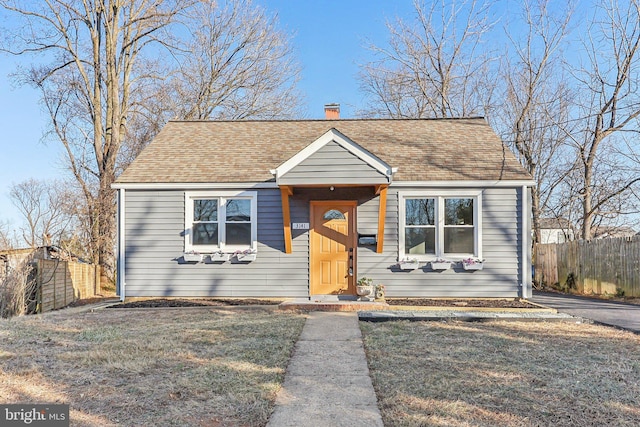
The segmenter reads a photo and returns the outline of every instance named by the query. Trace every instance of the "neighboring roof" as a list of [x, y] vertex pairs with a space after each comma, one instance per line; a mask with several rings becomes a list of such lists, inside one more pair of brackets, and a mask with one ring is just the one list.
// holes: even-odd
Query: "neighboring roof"
[[592, 236], [597, 239], [604, 238], [626, 237], [630, 237], [636, 235], [636, 231], [630, 227], [626, 226], [596, 226], [592, 228]]
[[51, 259], [70, 260], [88, 264], [89, 262], [55, 245], [49, 245], [47, 246], [41, 246], [34, 248], [28, 248], [8, 249], [0, 250], [0, 256], [6, 260], [10, 257], [16, 257], [20, 256], [24, 257], [33, 254], [35, 259]]
[[333, 128], [393, 168], [398, 168], [393, 181], [521, 180], [532, 180], [531, 176], [519, 163], [483, 118], [464, 119], [401, 119], [313, 120], [283, 121], [170, 121], [118, 179], [116, 183], [183, 183], [258, 182], [275, 181], [270, 171], [277, 168]]
[[564, 218], [539, 218], [540, 229], [568, 229], [572, 230], [574, 228], [570, 221]]

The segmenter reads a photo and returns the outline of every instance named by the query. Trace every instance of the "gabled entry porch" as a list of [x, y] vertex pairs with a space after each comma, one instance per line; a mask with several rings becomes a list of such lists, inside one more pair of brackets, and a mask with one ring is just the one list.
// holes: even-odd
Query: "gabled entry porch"
[[[357, 218], [358, 197], [344, 197], [350, 193], [355, 195], [367, 193], [373, 198], [378, 197], [377, 233], [373, 236], [376, 252], [382, 253], [384, 245], [384, 233], [387, 204], [387, 189], [396, 170], [336, 130], [332, 129], [271, 172], [275, 177], [280, 190], [282, 207], [284, 245], [285, 253], [289, 254], [293, 252], [292, 227], [308, 229], [309, 245], [309, 297], [331, 296], [341, 299], [356, 299], [355, 289], [357, 273], [358, 222]], [[308, 201], [308, 223], [291, 223], [291, 201], [301, 190]]]

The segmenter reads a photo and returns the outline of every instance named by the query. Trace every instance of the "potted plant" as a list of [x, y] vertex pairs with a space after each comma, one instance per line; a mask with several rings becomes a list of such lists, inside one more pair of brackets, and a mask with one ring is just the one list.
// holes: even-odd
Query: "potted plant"
[[446, 270], [450, 269], [452, 262], [450, 261], [439, 258], [435, 260], [430, 262], [430, 263], [432, 270]]
[[482, 270], [484, 261], [485, 260], [470, 258], [466, 259], [461, 260], [464, 270]]
[[373, 279], [366, 277], [362, 277], [357, 281], [356, 290], [359, 297], [359, 300], [364, 301], [371, 301], [374, 293], [374, 289], [372, 285], [373, 283]]
[[401, 260], [398, 264], [399, 268], [402, 270], [415, 270], [419, 268], [419, 262], [417, 259], [413, 258], [408, 258]]
[[193, 251], [185, 252], [183, 254], [183, 258], [185, 262], [189, 262], [198, 263], [202, 261], [202, 256], [203, 255], [198, 252], [191, 250]]
[[236, 258], [239, 262], [251, 262], [256, 260], [257, 256], [257, 251], [254, 249], [250, 248], [242, 251], [238, 250], [234, 254]]
[[219, 250], [210, 255], [210, 258], [211, 262], [224, 262], [229, 260], [229, 254], [227, 254]]

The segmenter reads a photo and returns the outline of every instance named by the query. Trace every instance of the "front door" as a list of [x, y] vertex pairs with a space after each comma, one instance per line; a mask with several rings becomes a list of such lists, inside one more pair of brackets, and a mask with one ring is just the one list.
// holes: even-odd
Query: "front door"
[[355, 213], [357, 202], [353, 201], [311, 201], [310, 254], [310, 295], [327, 295], [334, 294], [355, 295], [354, 277], [355, 243]]

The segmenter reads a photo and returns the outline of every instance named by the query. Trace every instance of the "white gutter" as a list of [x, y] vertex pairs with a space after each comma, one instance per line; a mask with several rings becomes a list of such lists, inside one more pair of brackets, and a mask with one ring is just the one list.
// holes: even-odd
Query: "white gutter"
[[[219, 183], [116, 183], [112, 184], [112, 189], [149, 190], [187, 190], [210, 189], [275, 189], [279, 188], [277, 182], [269, 181], [271, 182]], [[532, 187], [536, 181], [522, 180], [485, 180], [469, 181], [459, 180], [457, 181], [393, 181], [389, 186], [401, 188], [403, 187], [442, 188], [494, 188], [498, 187], [511, 188], [523, 186]]]
[[447, 181], [399, 181], [395, 180], [389, 187], [427, 187], [432, 188], [439, 187], [450, 188], [454, 187], [465, 188], [476, 188], [515, 187], [526, 186], [530, 187], [535, 185], [535, 181], [529, 180], [471, 180], [467, 181], [463, 180]]
[[280, 187], [274, 182], [249, 182], [241, 183], [235, 182], [233, 183], [115, 183], [110, 186], [114, 189], [145, 190], [187, 190], [210, 189], [242, 189], [246, 190], [251, 189], [276, 189]]

